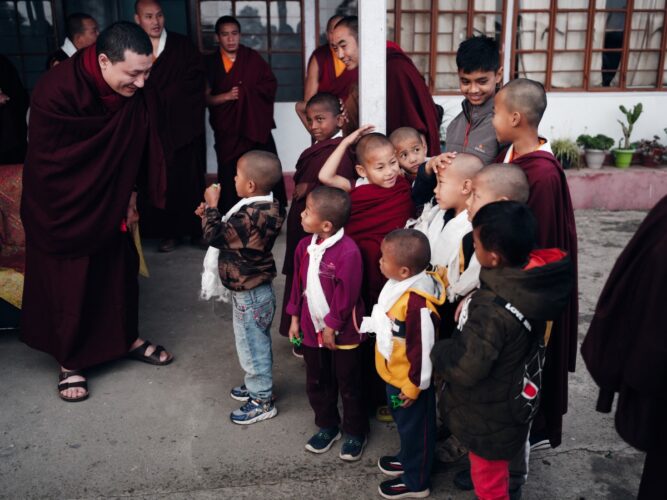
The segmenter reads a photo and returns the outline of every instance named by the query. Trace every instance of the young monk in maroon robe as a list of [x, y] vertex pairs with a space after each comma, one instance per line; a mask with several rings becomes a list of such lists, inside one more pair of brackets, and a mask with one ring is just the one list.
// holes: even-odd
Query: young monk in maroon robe
[[154, 64], [147, 85], [154, 88], [159, 100], [157, 122], [161, 124], [161, 140], [167, 163], [167, 180], [166, 209], [157, 213], [157, 232], [162, 239], [159, 251], [172, 251], [181, 237], [188, 236], [197, 244], [201, 236], [201, 222], [192, 212], [192, 207], [198, 204], [205, 186], [205, 132], [204, 127], [205, 93], [205, 72], [202, 56], [186, 36], [164, 30], [165, 19], [161, 6], [156, 0], [141, 0], [135, 4], [135, 20], [152, 40]]
[[[215, 27], [220, 49], [205, 57], [207, 76], [206, 100], [210, 113], [210, 123], [215, 136], [215, 149], [218, 161], [218, 176], [221, 186], [221, 196], [219, 208], [224, 212], [233, 206], [239, 199], [236, 193], [234, 182], [237, 161], [242, 155], [251, 150], [260, 150], [277, 153], [271, 130], [276, 127], [273, 118], [273, 111], [277, 86], [277, 81], [270, 68], [258, 52], [240, 44], [241, 27], [237, 19], [230, 16], [223, 16], [217, 20]], [[273, 193], [283, 206], [287, 205], [284, 181], [280, 181], [275, 187]]]
[[[146, 179], [151, 198], [156, 205], [163, 206], [165, 184], [164, 161], [158, 137], [151, 122], [142, 89], [152, 66], [152, 47], [148, 37], [136, 24], [121, 22], [112, 25], [99, 36], [97, 44], [80, 51], [45, 74], [34, 89], [32, 97], [29, 145], [24, 171], [21, 215], [26, 233], [26, 269], [22, 316], [21, 337], [28, 345], [53, 355], [61, 366], [59, 394], [65, 401], [80, 401], [88, 396], [86, 381], [81, 370], [128, 355], [153, 364], [167, 364], [174, 358], [162, 348], [138, 338], [138, 258], [128, 228], [137, 222], [135, 185], [139, 174]], [[141, 172], [145, 160], [148, 168]]]
[[[321, 184], [318, 177], [321, 168], [342, 140], [340, 129], [343, 123], [343, 119], [338, 98], [332, 94], [324, 93], [318, 93], [309, 100], [306, 109], [307, 122], [314, 144], [303, 152], [299, 158], [294, 176], [295, 187], [291, 205], [287, 220], [286, 246], [285, 259], [282, 271], [286, 276], [284, 300], [279, 332], [284, 336], [288, 335], [292, 317], [285, 312], [291, 291], [293, 276], [293, 255], [299, 242], [309, 234], [304, 231], [301, 222], [301, 213], [305, 210], [306, 199], [309, 193]], [[354, 156], [352, 151], [348, 148], [338, 168], [338, 174], [352, 181], [356, 178]]]
[[[345, 233], [356, 242], [361, 252], [364, 266], [364, 279], [362, 283], [362, 296], [367, 310], [371, 310], [376, 303], [386, 279], [380, 270], [381, 244], [384, 237], [394, 229], [403, 228], [408, 219], [415, 216], [415, 208], [412, 201], [410, 184], [401, 174], [394, 147], [387, 137], [378, 133], [369, 133], [374, 126], [364, 126], [342, 140], [320, 171], [319, 179], [323, 184], [349, 191], [352, 204], [352, 210], [349, 222], [345, 225]], [[385, 385], [374, 368], [374, 341], [371, 341], [366, 349], [366, 380], [367, 400], [370, 411], [386, 405]], [[354, 167], [361, 178], [354, 184], [348, 179], [336, 173], [337, 168], [349, 147], [357, 141], [356, 152], [357, 163]], [[384, 411], [379, 409], [378, 418], [384, 418]]]
[[562, 430], [562, 417], [567, 411], [568, 371], [574, 372], [576, 356], [578, 316], [577, 269], [577, 239], [574, 215], [567, 182], [562, 167], [552, 153], [548, 141], [538, 136], [538, 125], [547, 106], [545, 91], [541, 84], [527, 79], [516, 79], [505, 85], [495, 96], [495, 113], [493, 123], [499, 143], [512, 143], [507, 152], [498, 158], [497, 162], [512, 163], [521, 167], [527, 175], [530, 192], [527, 203], [538, 220], [538, 247], [543, 248], [559, 248], [566, 251], [572, 260], [575, 275], [574, 288], [568, 305], [559, 320], [554, 322], [547, 348], [540, 411], [531, 428], [531, 445], [547, 439], [553, 448], [561, 444]]
[[[410, 58], [394, 42], [387, 42], [387, 134], [391, 134], [396, 129], [400, 127], [411, 127], [417, 130], [426, 137], [429, 157], [440, 154], [439, 127], [439, 119], [437, 109], [422, 76]], [[339, 21], [334, 28], [333, 39], [338, 57], [345, 63], [347, 70], [357, 69], [359, 62], [358, 35], [358, 20], [356, 16], [348, 16]]]
[[600, 388], [596, 410], [607, 413], [611, 412], [614, 396], [618, 393], [615, 418], [616, 430], [625, 442], [647, 453], [637, 499], [642, 500], [665, 498], [664, 474], [667, 469], [667, 433], [665, 427], [667, 420], [667, 338], [665, 332], [664, 305], [667, 291], [667, 195], [651, 210], [616, 262], [601, 294], [589, 329], [581, 348], [582, 357], [593, 379]]
[[327, 43], [320, 46], [312, 53], [308, 63], [304, 88], [304, 97], [302, 101], [297, 102], [295, 107], [298, 115], [305, 127], [309, 128], [306, 119], [306, 103], [317, 93], [331, 93], [344, 102], [347, 98], [351, 85], [356, 84], [358, 79], [358, 68], [346, 70], [345, 64], [337, 57], [332, 46], [333, 30], [337, 22], [344, 17], [340, 15], [334, 15], [328, 20], [326, 29]]

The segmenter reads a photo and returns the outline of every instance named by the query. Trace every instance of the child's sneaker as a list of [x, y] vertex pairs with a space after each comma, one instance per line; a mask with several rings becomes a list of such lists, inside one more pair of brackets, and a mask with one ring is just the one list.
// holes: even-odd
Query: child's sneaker
[[277, 409], [272, 401], [263, 402], [252, 399], [250, 399], [239, 409], [234, 411], [230, 414], [230, 418], [233, 423], [242, 425], [246, 425], [272, 418], [277, 415]]
[[424, 498], [430, 496], [430, 491], [428, 488], [421, 491], [411, 491], [403, 482], [401, 477], [386, 481], [385, 481], [380, 484], [378, 489], [379, 493], [382, 497], [390, 499], [411, 498]]
[[402, 465], [396, 456], [382, 456], [378, 461], [378, 466], [382, 473], [388, 476], [397, 477], [403, 474], [403, 469]]
[[230, 392], [230, 396], [234, 399], [238, 401], [247, 402], [249, 399], [249, 393], [244, 383], [243, 385], [237, 386], [232, 388]]
[[356, 461], [360, 459], [366, 445], [367, 441], [365, 436], [359, 437], [352, 436], [348, 436], [343, 443], [339, 456], [342, 460], [349, 461]]
[[311, 437], [305, 446], [305, 449], [311, 452], [319, 454], [327, 452], [332, 447], [333, 443], [341, 438], [341, 434], [338, 428], [327, 429], [323, 428]]

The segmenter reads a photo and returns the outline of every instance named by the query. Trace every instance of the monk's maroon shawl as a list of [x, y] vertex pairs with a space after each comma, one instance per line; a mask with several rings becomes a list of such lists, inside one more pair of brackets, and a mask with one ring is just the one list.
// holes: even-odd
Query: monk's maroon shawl
[[239, 86], [239, 99], [210, 107], [210, 123], [214, 132], [219, 164], [223, 165], [247, 152], [256, 144], [266, 144], [269, 140], [271, 131], [275, 126], [273, 115], [277, 81], [270, 68], [259, 53], [240, 44], [236, 59], [229, 73], [225, 71], [219, 50], [205, 57], [208, 81], [211, 89], [211, 95], [216, 95], [230, 91], [235, 86]]
[[411, 186], [405, 178], [400, 175], [394, 187], [390, 188], [385, 188], [370, 184], [359, 186], [351, 191], [352, 211], [350, 219], [345, 228], [346, 234], [353, 238], [359, 247], [362, 254], [364, 265], [364, 277], [362, 293], [368, 311], [372, 309], [386, 280], [381, 273], [379, 267], [379, 260], [381, 255], [380, 246], [383, 238], [394, 229], [403, 228], [408, 219], [414, 216], [415, 208], [411, 198]]
[[387, 136], [400, 127], [412, 127], [425, 135], [427, 142], [429, 156], [434, 156], [440, 153], [440, 145], [437, 109], [423, 77], [412, 61], [396, 44], [387, 42]]
[[[546, 354], [546, 361], [544, 370], [542, 407], [547, 423], [549, 436], [552, 446], [560, 445], [562, 430], [562, 415], [567, 412], [568, 400], [568, 371], [575, 371], [578, 323], [577, 249], [577, 240], [575, 219], [568, 186], [562, 167], [551, 153], [544, 151], [536, 151], [515, 158], [511, 161], [522, 168], [527, 175], [530, 191], [529, 198], [527, 203], [536, 217], [538, 226], [538, 247], [543, 248], [559, 248], [566, 251], [572, 260], [575, 277], [570, 300], [561, 318], [554, 323]], [[502, 163], [505, 151], [497, 159]]]
[[332, 94], [343, 100], [347, 98], [351, 85], [356, 84], [358, 80], [358, 67], [351, 70], [345, 69], [337, 78], [335, 72], [335, 66], [332, 53], [329, 45], [325, 44], [317, 48], [310, 57], [316, 59], [318, 64], [318, 92], [327, 92]]
[[[651, 210], [616, 262], [602, 291], [589, 329], [581, 348], [582, 357], [593, 379], [600, 388], [598, 411], [610, 412], [615, 392], [619, 393], [616, 415], [616, 428], [625, 441], [644, 451], [667, 446], [667, 436], [664, 432], [665, 421], [660, 412], [660, 400], [664, 409], [667, 390], [667, 339], [664, 315], [667, 293], [667, 195]], [[661, 445], [659, 435], [663, 436]]]
[[116, 99], [111, 88], [101, 94], [96, 83], [102, 76], [92, 74], [84, 68], [84, 57], [94, 58], [94, 44], [43, 75], [33, 91], [30, 118], [28, 151], [23, 174], [23, 191], [21, 213], [28, 243], [41, 251], [63, 257], [75, 257], [93, 254], [106, 246], [118, 235], [121, 222], [126, 215], [129, 198], [143, 162], [147, 164], [147, 186], [151, 200], [158, 206], [163, 206], [165, 183], [164, 159], [154, 127], [149, 127], [148, 113], [142, 91], [138, 91], [133, 97]]
[[159, 110], [162, 122], [161, 134], [166, 151], [180, 149], [205, 133], [205, 70], [202, 56], [187, 37], [169, 31], [164, 49], [153, 65], [147, 87], [156, 89], [159, 101]]

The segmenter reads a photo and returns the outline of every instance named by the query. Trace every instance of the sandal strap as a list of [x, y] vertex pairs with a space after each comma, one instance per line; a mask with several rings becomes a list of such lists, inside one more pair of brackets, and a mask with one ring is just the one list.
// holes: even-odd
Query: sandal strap
[[82, 370], [69, 370], [67, 371], [61, 371], [59, 375], [59, 381], [62, 381], [70, 377], [75, 376], [84, 376]]
[[82, 388], [87, 390], [88, 386], [87, 385], [87, 381], [76, 381], [78, 382], [73, 382], [65, 383], [67, 382], [62, 382], [58, 384], [58, 390], [61, 392], [68, 389], [73, 388]]
[[150, 347], [151, 343], [147, 340], [140, 345], [130, 351], [132, 353], [138, 354], [142, 356], [146, 356], [146, 352], [149, 347]]

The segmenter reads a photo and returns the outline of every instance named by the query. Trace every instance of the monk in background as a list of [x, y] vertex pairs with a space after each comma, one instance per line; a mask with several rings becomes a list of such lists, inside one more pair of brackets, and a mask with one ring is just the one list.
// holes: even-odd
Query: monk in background
[[88, 389], [83, 370], [102, 363], [127, 356], [152, 364], [165, 365], [174, 358], [162, 348], [140, 338], [138, 332], [138, 256], [129, 230], [138, 221], [135, 187], [141, 177], [140, 189], [146, 189], [156, 206], [163, 206], [165, 185], [164, 158], [142, 89], [152, 67], [152, 46], [147, 35], [135, 24], [119, 21], [99, 35], [97, 44], [80, 51], [45, 74], [36, 85], [32, 97], [29, 145], [24, 168], [21, 215], [26, 235], [26, 268], [20, 338], [31, 347], [51, 354], [60, 365], [58, 390], [61, 398], [70, 403], [88, 398]]
[[[275, 143], [271, 132], [275, 125], [273, 114], [277, 85], [277, 81], [270, 67], [258, 52], [240, 43], [241, 29], [239, 21], [231, 16], [223, 16], [217, 20], [215, 27], [216, 36], [220, 49], [205, 57], [207, 77], [206, 100], [210, 113], [210, 122], [215, 138], [215, 149], [218, 161], [218, 178], [221, 185], [220, 211], [225, 212], [239, 201], [235, 188], [234, 180], [237, 161], [242, 155], [251, 150], [259, 150], [277, 153]], [[283, 206], [287, 205], [284, 181], [282, 179], [274, 188], [273, 193]]]
[[205, 186], [206, 163], [205, 158], [205, 70], [200, 53], [186, 36], [165, 30], [165, 18], [160, 3], [154, 0], [138, 0], [135, 5], [135, 21], [148, 35], [152, 44], [153, 65], [147, 86], [154, 89], [158, 99], [156, 122], [161, 125], [160, 135], [166, 161], [167, 188], [166, 197], [166, 208], [155, 213], [155, 230], [161, 238], [158, 251], [171, 252], [184, 237], [190, 237], [192, 244], [201, 244], [201, 222], [192, 212], [192, 207], [198, 205]]

